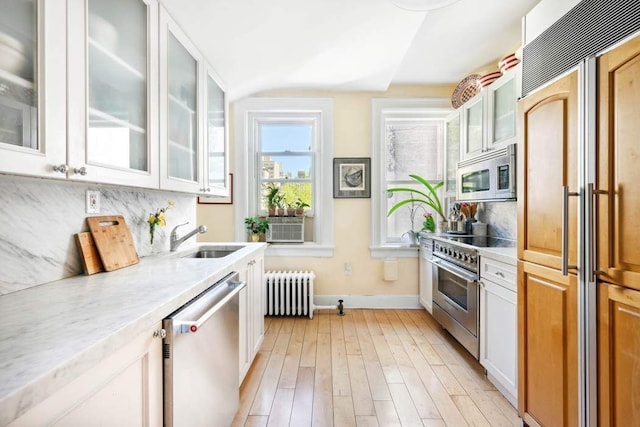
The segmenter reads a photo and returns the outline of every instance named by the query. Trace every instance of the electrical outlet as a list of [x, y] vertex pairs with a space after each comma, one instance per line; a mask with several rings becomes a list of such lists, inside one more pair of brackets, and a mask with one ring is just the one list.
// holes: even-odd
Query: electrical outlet
[[95, 214], [100, 213], [100, 192], [96, 190], [86, 190], [86, 214]]
[[352, 273], [352, 266], [350, 262], [348, 262], [344, 264], [344, 271], [345, 275], [350, 276]]

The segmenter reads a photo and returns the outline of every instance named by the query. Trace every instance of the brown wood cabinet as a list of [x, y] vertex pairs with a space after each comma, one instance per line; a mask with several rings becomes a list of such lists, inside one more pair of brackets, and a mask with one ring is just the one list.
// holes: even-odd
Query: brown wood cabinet
[[[577, 192], [578, 138], [578, 116], [577, 101], [578, 97], [577, 70], [520, 101], [518, 108], [518, 128], [519, 132], [518, 159], [518, 258], [527, 261], [557, 269], [561, 269], [562, 241], [562, 220], [563, 186], [568, 186], [570, 192]], [[569, 203], [569, 265], [575, 265], [577, 257], [576, 238], [577, 228], [577, 198], [571, 197]]]
[[[572, 270], [568, 276], [562, 276], [563, 188], [568, 187], [568, 192], [578, 192], [578, 72], [574, 71], [521, 100], [518, 106], [519, 143], [518, 150], [518, 309], [518, 410], [525, 423], [531, 425], [554, 426], [572, 426], [578, 423], [578, 339], [577, 294], [578, 278]], [[577, 265], [577, 234], [578, 198], [570, 197], [568, 203], [569, 225], [567, 230], [569, 243], [567, 253], [569, 265]]]
[[518, 262], [518, 410], [525, 423], [532, 426], [573, 426], [578, 424], [577, 307], [577, 276], [573, 275], [564, 276], [557, 270], [526, 262]]
[[598, 424], [602, 426], [627, 425], [640, 425], [640, 223], [637, 218], [640, 207], [640, 117], [637, 112], [640, 105], [640, 37], [637, 37], [598, 57], [598, 104], [597, 177], [596, 181], [597, 197], [598, 252], [597, 257], [598, 279]]
[[640, 116], [638, 112], [640, 108], [640, 36], [603, 55], [598, 60], [598, 163], [596, 187], [599, 191], [597, 207], [598, 235], [598, 262], [599, 278], [605, 281], [640, 290]]
[[603, 427], [621, 425], [635, 426], [640, 425], [640, 292], [630, 289], [608, 284], [601, 282], [598, 286], [598, 310], [599, 320], [598, 337], [599, 383], [598, 387], [599, 415], [598, 425]]

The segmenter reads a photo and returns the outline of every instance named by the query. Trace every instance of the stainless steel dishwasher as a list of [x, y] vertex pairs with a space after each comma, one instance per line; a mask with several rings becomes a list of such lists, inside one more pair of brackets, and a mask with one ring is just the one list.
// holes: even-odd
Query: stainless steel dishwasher
[[180, 427], [186, 426], [195, 427], [230, 426], [239, 404], [239, 293], [245, 286], [245, 282], [240, 282], [238, 273], [234, 271], [163, 320], [163, 327], [167, 333], [163, 343], [164, 373], [164, 425]]

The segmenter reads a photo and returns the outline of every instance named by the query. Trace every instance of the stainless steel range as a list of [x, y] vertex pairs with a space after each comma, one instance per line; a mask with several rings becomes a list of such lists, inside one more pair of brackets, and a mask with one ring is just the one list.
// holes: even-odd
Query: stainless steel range
[[437, 321], [455, 337], [474, 357], [478, 358], [479, 352], [479, 257], [477, 247], [510, 247], [515, 245], [514, 241], [484, 236], [440, 236], [434, 242], [432, 263], [433, 267], [433, 315]]

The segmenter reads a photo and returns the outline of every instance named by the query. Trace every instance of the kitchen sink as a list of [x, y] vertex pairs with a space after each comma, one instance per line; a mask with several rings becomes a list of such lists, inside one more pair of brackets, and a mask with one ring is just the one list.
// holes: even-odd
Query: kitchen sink
[[243, 248], [245, 246], [200, 246], [195, 252], [191, 252], [183, 256], [183, 258], [220, 258], [225, 257]]

